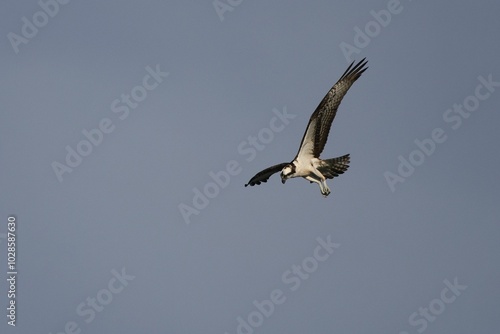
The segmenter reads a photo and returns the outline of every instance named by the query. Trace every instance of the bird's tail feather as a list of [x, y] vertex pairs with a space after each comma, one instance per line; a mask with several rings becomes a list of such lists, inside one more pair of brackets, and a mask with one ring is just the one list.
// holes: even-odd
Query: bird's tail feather
[[317, 167], [318, 171], [322, 173], [325, 178], [330, 179], [338, 176], [343, 173], [349, 168], [350, 158], [349, 154], [339, 157], [328, 159], [323, 160], [321, 166]]

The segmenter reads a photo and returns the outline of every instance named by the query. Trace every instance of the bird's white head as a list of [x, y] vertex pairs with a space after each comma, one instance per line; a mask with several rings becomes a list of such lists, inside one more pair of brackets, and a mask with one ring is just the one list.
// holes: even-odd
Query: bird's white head
[[287, 164], [282, 170], [280, 175], [281, 177], [282, 183], [285, 184], [286, 180], [291, 177], [295, 172], [295, 166], [292, 164]]

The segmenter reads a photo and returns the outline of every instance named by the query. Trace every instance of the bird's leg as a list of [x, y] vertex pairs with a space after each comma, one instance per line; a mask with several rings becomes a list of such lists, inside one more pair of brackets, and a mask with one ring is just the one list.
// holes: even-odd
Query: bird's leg
[[331, 192], [326, 182], [326, 180], [322, 180], [320, 184], [320, 186], [321, 192], [324, 197], [327, 197]]
[[322, 173], [318, 170], [316, 166], [317, 164], [315, 161], [312, 165], [313, 169], [312, 177], [316, 178], [318, 185], [319, 183], [321, 194], [326, 198], [331, 192], [326, 182], [326, 179]]
[[326, 180], [323, 176], [323, 178], [320, 178], [316, 175], [309, 175], [304, 178], [310, 181], [316, 183], [319, 185], [321, 194], [325, 197], [327, 197], [330, 193], [331, 192], [327, 184], [326, 185]]

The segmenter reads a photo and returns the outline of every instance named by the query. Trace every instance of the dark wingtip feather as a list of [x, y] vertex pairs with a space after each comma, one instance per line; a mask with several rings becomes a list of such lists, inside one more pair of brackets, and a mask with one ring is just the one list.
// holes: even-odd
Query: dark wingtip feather
[[360, 77], [363, 72], [364, 72], [369, 68], [364, 66], [369, 62], [367, 61], [365, 56], [365, 58], [361, 59], [353, 68], [355, 61], [352, 62], [343, 74], [339, 80], [341, 80], [349, 76], [354, 74], [356, 79]]

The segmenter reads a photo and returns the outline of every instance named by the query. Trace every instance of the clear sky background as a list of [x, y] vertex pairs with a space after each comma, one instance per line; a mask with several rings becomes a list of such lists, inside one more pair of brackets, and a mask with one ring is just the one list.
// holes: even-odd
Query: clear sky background
[[[1, 2], [0, 149], [0, 329], [1, 333], [382, 333], [494, 333], [500, 328], [500, 212], [499, 199], [500, 45], [498, 41], [500, 3], [494, 0], [443, 2], [421, 1], [253, 1], [221, 0], [218, 13], [211, 1], [72, 1], [66, 4], [31, 1]], [[318, 186], [296, 178], [282, 185], [277, 174], [264, 185], [244, 188], [244, 184], [260, 169], [293, 159], [312, 111], [352, 61], [365, 57], [369, 60], [369, 68], [347, 94], [336, 117], [323, 155], [325, 159], [351, 153], [351, 166], [344, 175], [328, 182], [333, 193], [323, 199]], [[7, 220], [10, 214], [17, 218], [16, 329], [7, 324]], [[74, 155], [67, 164], [68, 149], [85, 153], [80, 162]], [[90, 144], [84, 132], [92, 133], [95, 144]]]

